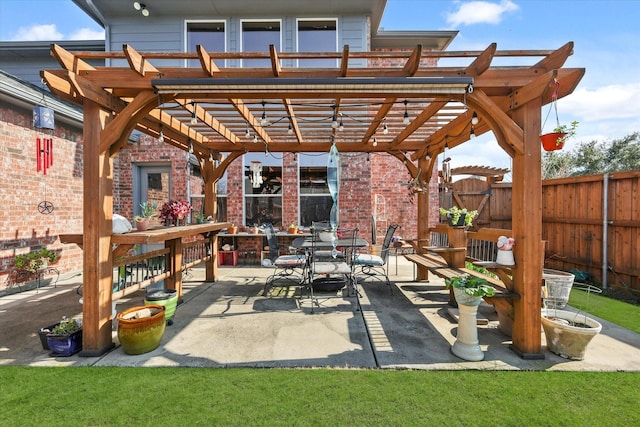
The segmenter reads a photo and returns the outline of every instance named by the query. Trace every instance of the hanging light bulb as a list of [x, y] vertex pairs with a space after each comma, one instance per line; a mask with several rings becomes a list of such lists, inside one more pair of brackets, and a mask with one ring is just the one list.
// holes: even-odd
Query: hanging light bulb
[[410, 123], [409, 114], [408, 116], [407, 106], [408, 102], [406, 99], [404, 100], [405, 110], [403, 118], [403, 124], [407, 125]]
[[370, 162], [370, 153], [367, 153], [366, 161], [369, 162]]
[[289, 123], [288, 128], [288, 132], [287, 130], [288, 135], [292, 135], [293, 133], [293, 129], [291, 123]]
[[192, 115], [190, 123], [193, 125], [197, 124], [198, 122], [198, 118], [197, 120], [195, 109], [194, 110], [192, 113]]
[[386, 122], [386, 117], [385, 120], [383, 127], [383, 134], [385, 134], [385, 135], [389, 133], [389, 132]]
[[474, 112], [472, 116], [471, 123], [473, 126], [477, 125], [479, 121], [478, 117], [477, 112]]
[[250, 138], [251, 135], [250, 132], [248, 125], [247, 125], [245, 133], [245, 137], [248, 138]]
[[162, 128], [162, 124], [160, 127], [160, 130], [158, 138], [159, 142], [164, 142], [164, 136]]
[[470, 131], [470, 138], [475, 138], [476, 134], [475, 136], [475, 133], [473, 126]]
[[189, 153], [192, 154], [193, 154], [194, 151], [192, 142], [190, 140], [189, 145]]
[[342, 113], [340, 113], [340, 120], [338, 128], [339, 131], [344, 131], [344, 126], [342, 117]]
[[253, 143], [257, 143], [258, 141], [257, 135], [254, 135], [253, 139]]
[[268, 126], [270, 123], [266, 115], [266, 107], [265, 109], [266, 102], [264, 101], [262, 101], [263, 112], [261, 117], [260, 124], [262, 126]]
[[336, 115], [336, 108], [337, 107], [333, 106], [333, 113], [331, 127], [335, 129], [339, 126]]
[[373, 141], [372, 145], [373, 145], [375, 148], [378, 144], [377, 140], [374, 136]]

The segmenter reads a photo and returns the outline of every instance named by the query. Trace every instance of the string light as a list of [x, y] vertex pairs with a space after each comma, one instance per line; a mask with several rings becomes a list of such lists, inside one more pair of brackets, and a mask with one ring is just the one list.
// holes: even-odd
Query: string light
[[386, 119], [385, 117], [385, 121], [383, 125], [383, 134], [385, 134], [385, 135], [389, 133], [389, 131], [386, 123]]
[[190, 140], [189, 145], [189, 153], [192, 154], [193, 154], [194, 151], [192, 142]]
[[336, 115], [336, 108], [337, 107], [333, 106], [333, 113], [331, 127], [335, 129], [339, 127], [339, 126]]
[[251, 135], [250, 132], [248, 125], [248, 123], [246, 128], [245, 135], [246, 138], [250, 138]]
[[475, 132], [473, 126], [470, 131], [470, 138], [475, 138]]
[[198, 122], [198, 120], [196, 116], [196, 104], [194, 104], [194, 110], [193, 110], [191, 119], [190, 123], [193, 125], [197, 124]]
[[375, 148], [378, 144], [377, 139], [374, 137], [373, 140], [373, 144], [372, 144]]
[[407, 125], [410, 123], [409, 114], [408, 116], [407, 106], [408, 102], [406, 99], [404, 100], [405, 110], [403, 120], [403, 124]]
[[262, 101], [263, 112], [262, 115], [260, 122], [260, 125], [264, 127], [264, 126], [268, 126], [270, 123], [266, 115], [266, 107], [265, 109], [266, 102], [264, 101]]
[[254, 135], [253, 139], [253, 143], [257, 143], [258, 141], [257, 135]]
[[474, 112], [472, 116], [471, 123], [473, 126], [477, 125], [479, 121], [478, 117], [477, 112]]
[[338, 128], [339, 131], [343, 131], [344, 130], [344, 126], [343, 122], [342, 113], [340, 113], [340, 120]]
[[289, 123], [288, 128], [288, 132], [287, 130], [288, 135], [292, 135], [293, 133], [293, 129], [291, 123]]
[[162, 128], [162, 124], [160, 124], [160, 129], [159, 136], [158, 138], [159, 142], [164, 142], [164, 136]]

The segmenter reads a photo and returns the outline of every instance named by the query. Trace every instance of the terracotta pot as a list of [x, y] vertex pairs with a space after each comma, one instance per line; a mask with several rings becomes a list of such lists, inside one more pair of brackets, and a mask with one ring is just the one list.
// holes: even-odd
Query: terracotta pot
[[146, 353], [155, 349], [159, 346], [166, 327], [164, 306], [154, 304], [152, 305], [134, 307], [117, 314], [118, 326], [118, 338], [122, 346], [125, 353], [132, 355]]
[[136, 229], [139, 231], [143, 231], [148, 230], [149, 226], [149, 223], [150, 219], [148, 218], [142, 218], [135, 221]]
[[[549, 133], [541, 135], [540, 137], [543, 148], [546, 151], [551, 151], [558, 150], [562, 149], [564, 145], [564, 141], [563, 139], [566, 135], [565, 133], [553, 132], [554, 133]], [[561, 139], [561, 142], [558, 142], [558, 139]]]
[[236, 234], [238, 231], [238, 227], [236, 226], [232, 226], [228, 228], [228, 230], [229, 234]]
[[289, 227], [288, 230], [288, 234], [297, 234], [298, 232], [298, 228], [296, 227]]

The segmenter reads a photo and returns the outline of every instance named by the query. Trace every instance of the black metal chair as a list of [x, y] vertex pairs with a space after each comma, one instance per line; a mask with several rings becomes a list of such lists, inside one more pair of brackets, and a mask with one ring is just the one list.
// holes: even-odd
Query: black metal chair
[[358, 254], [354, 260], [355, 266], [360, 269], [360, 273], [365, 276], [371, 277], [376, 276], [382, 276], [384, 277], [392, 295], [393, 295], [393, 286], [388, 276], [387, 265], [392, 238], [396, 230], [400, 226], [397, 224], [393, 224], [388, 227], [381, 249], [380, 255], [364, 254]]
[[336, 291], [346, 286], [356, 289], [356, 285], [353, 260], [357, 254], [355, 245], [358, 229], [340, 230], [335, 231], [337, 239], [341, 239], [346, 244], [342, 249], [337, 241], [332, 249], [327, 249], [327, 242], [320, 239], [320, 233], [325, 230], [312, 228], [312, 244], [308, 256], [310, 257], [308, 277], [308, 285], [312, 306], [312, 313], [314, 303], [319, 306], [319, 302], [314, 295], [314, 289], [327, 286], [337, 285], [335, 289], [330, 289]]
[[263, 291], [263, 295], [267, 295], [268, 290], [273, 286], [275, 281], [279, 279], [283, 279], [293, 283], [298, 286], [303, 285], [305, 281], [305, 270], [307, 263], [306, 254], [280, 255], [279, 248], [278, 237], [274, 229], [272, 224], [266, 224], [265, 229], [269, 251], [269, 257], [270, 263], [274, 268], [274, 273], [267, 278]]

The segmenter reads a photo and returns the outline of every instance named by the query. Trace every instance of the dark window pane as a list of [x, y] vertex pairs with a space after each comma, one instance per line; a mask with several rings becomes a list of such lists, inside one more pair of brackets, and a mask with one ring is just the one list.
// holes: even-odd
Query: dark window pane
[[330, 212], [333, 205], [333, 201], [331, 197], [327, 195], [325, 196], [300, 196], [300, 217], [301, 225], [306, 227], [312, 225], [312, 222], [329, 221]]
[[266, 223], [270, 223], [279, 228], [282, 224], [282, 198], [278, 196], [245, 196], [246, 225], [251, 226], [256, 224], [259, 225]]

